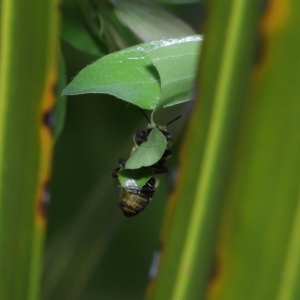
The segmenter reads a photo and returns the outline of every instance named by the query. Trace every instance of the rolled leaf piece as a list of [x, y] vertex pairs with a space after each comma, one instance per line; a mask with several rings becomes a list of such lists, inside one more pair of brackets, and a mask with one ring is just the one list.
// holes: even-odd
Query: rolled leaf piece
[[142, 143], [130, 157], [126, 162], [125, 169], [137, 169], [143, 167], [148, 167], [153, 165], [159, 161], [163, 155], [165, 150], [167, 146], [167, 142], [165, 137], [157, 127], [153, 128], [148, 137], [147, 141]]

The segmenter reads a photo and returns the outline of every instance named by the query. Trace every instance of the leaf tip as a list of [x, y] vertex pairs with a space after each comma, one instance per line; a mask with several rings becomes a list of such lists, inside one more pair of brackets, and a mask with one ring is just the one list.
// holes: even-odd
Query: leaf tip
[[70, 85], [67, 85], [62, 91], [60, 96], [65, 96], [70, 94], [68, 90], [68, 86]]

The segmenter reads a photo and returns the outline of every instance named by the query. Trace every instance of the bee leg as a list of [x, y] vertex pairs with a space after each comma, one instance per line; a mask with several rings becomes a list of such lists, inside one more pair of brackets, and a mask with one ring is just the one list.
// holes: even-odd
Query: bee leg
[[118, 174], [119, 168], [117, 168], [111, 172], [110, 175], [111, 177], [116, 178], [118, 177]]
[[119, 167], [115, 169], [110, 173], [111, 177], [116, 178], [118, 177], [118, 172], [123, 169], [125, 168], [125, 164], [126, 162], [125, 160], [120, 158], [118, 162], [119, 163]]
[[166, 149], [162, 157], [163, 158], [170, 158], [172, 155], [172, 151], [170, 149]]
[[168, 161], [172, 154], [172, 151], [170, 149], [166, 149], [162, 157], [157, 163], [153, 165], [154, 170], [155, 168], [155, 173], [158, 174], [167, 174], [168, 172]]
[[124, 169], [125, 167], [126, 160], [125, 160], [121, 158], [120, 158], [118, 162], [119, 164], [119, 169]]
[[165, 129], [161, 129], [160, 131], [162, 132], [166, 139], [169, 147], [170, 145], [171, 147], [172, 139], [172, 135]]
[[168, 172], [168, 168], [165, 166], [153, 165], [155, 166], [153, 166], [155, 170], [155, 174], [167, 174]]
[[140, 194], [142, 194], [151, 198], [156, 190], [156, 180], [152, 177], [151, 177], [146, 184], [145, 184], [140, 192]]
[[121, 169], [117, 168], [115, 170], [110, 173], [110, 176], [113, 178], [118, 178], [118, 171]]

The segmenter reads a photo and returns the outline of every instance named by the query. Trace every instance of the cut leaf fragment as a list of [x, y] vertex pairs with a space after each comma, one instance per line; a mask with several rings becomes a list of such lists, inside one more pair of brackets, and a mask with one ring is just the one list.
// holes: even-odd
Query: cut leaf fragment
[[153, 128], [148, 137], [147, 141], [142, 143], [130, 157], [126, 162], [125, 169], [137, 169], [143, 167], [148, 167], [153, 165], [159, 161], [163, 155], [165, 150], [167, 146], [167, 142], [165, 137], [158, 128]]
[[118, 176], [119, 174], [118, 179], [122, 187], [130, 187], [135, 186], [141, 188], [143, 187], [154, 174], [154, 170], [151, 168], [139, 168], [141, 169], [137, 169], [131, 170], [127, 169], [119, 171]]

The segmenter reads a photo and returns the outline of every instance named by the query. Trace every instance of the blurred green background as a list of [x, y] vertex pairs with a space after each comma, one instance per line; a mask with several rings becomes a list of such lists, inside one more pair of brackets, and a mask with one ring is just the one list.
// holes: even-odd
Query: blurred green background
[[[172, 149], [173, 153], [170, 164], [170, 172], [168, 176], [160, 176], [160, 184], [156, 194], [145, 211], [137, 217], [129, 219], [124, 217], [118, 205], [120, 192], [117, 180], [110, 177], [110, 172], [118, 165], [118, 158], [127, 158], [133, 145], [132, 137], [135, 131], [146, 128], [147, 121], [137, 107], [108, 95], [97, 94], [68, 97], [65, 124], [63, 130], [55, 145], [51, 190], [51, 202], [49, 209], [44, 273], [43, 278], [42, 299], [142, 299], [144, 295], [153, 254], [158, 246], [158, 238], [167, 199], [176, 177], [176, 158], [186, 122], [193, 107], [191, 102], [164, 109], [157, 114], [156, 119], [159, 124], [164, 124], [181, 114], [183, 118], [168, 127], [174, 139]], [[62, 38], [61, 45], [68, 82], [83, 68], [97, 59], [98, 57], [79, 50]], [[203, 7], [198, 4], [168, 5], [171, 10], [182, 17], [195, 28], [196, 32], [199, 30]], [[67, 16], [68, 9], [63, 14], [62, 23]]]

